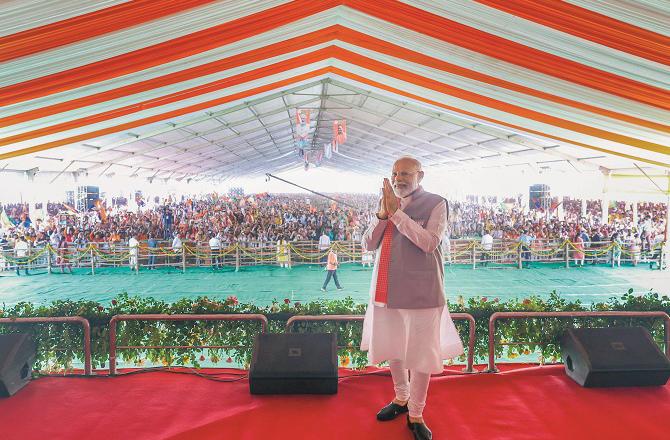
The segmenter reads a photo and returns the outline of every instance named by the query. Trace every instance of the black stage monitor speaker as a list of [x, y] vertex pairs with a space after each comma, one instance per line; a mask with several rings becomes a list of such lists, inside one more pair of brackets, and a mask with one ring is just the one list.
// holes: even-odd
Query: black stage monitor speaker
[[615, 327], [611, 328], [592, 328], [570, 329], [561, 338], [562, 354], [567, 375], [584, 387], [652, 386], [664, 385], [670, 377], [670, 361], [653, 340], [648, 330], [642, 327]]
[[36, 356], [36, 346], [34, 342], [28, 334], [2, 334], [0, 337], [0, 397], [10, 397], [27, 384], [31, 377], [32, 370], [32, 366]]
[[335, 333], [292, 333], [270, 334], [258, 334], [255, 339], [249, 375], [250, 390], [251, 394], [336, 394], [338, 387], [337, 339]]

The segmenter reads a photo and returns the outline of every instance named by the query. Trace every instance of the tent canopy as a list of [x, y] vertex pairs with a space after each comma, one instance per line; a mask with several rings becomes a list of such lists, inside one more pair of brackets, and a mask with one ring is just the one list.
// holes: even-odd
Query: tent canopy
[[309, 150], [319, 150], [333, 139], [333, 120], [347, 120], [347, 141], [321, 166], [364, 173], [387, 171], [393, 161], [401, 155], [414, 155], [428, 167], [452, 170], [520, 167], [572, 171], [665, 174], [670, 168], [670, 8], [664, 2], [613, 0], [608, 2], [495, 0], [430, 0], [217, 1], [20, 0], [0, 5], [0, 169], [5, 172], [134, 176], [145, 178], [216, 180], [274, 172], [304, 166], [297, 147], [296, 109], [310, 109]]

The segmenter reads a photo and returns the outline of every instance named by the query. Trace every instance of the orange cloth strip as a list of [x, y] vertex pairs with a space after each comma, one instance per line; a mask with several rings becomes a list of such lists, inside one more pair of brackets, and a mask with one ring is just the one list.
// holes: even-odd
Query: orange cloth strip
[[330, 72], [349, 79], [400, 95], [441, 108], [487, 121], [505, 126], [525, 132], [556, 140], [562, 142], [613, 155], [647, 163], [662, 167], [670, 168], [670, 163], [656, 161], [651, 159], [643, 158], [615, 151], [549, 134], [510, 123], [451, 106], [396, 88], [366, 78], [335, 67], [331, 67]]
[[341, 26], [335, 25], [307, 34], [199, 66], [107, 91], [17, 114], [0, 119], [0, 127], [4, 127], [107, 101], [199, 77], [294, 51], [333, 40], [340, 40], [364, 48], [389, 55], [478, 81], [526, 94], [557, 103], [589, 111], [593, 113], [664, 132], [670, 133], [670, 125], [664, 124], [609, 110], [544, 92], [455, 65], [387, 42]]
[[663, 167], [670, 168], [670, 163], [661, 162], [650, 159], [635, 156], [556, 136], [519, 126], [454, 107], [377, 82], [334, 67], [328, 67], [264, 86], [255, 88], [229, 96], [187, 107], [174, 111], [103, 129], [64, 139], [9, 152], [0, 155], [1, 160], [47, 150], [101, 136], [119, 132], [133, 128], [212, 107], [267, 91], [277, 87], [281, 87], [324, 74], [331, 73], [385, 90], [442, 108], [512, 128], [601, 152]]
[[640, 57], [670, 66], [670, 37], [650, 31], [564, 1], [548, 0], [476, 0], [477, 2], [557, 30]]
[[10, 158], [46, 150], [106, 135], [123, 131], [191, 113], [252, 96], [279, 88], [288, 86], [297, 82], [323, 75], [328, 73], [329, 68], [321, 68], [307, 73], [283, 80], [250, 89], [224, 97], [161, 114], [144, 118], [123, 124], [59, 140], [22, 149], [0, 154], [0, 160], [4, 160]]
[[7, 105], [83, 86], [138, 71], [189, 56], [253, 36], [342, 4], [420, 33], [517, 65], [585, 86], [664, 109], [670, 109], [670, 91], [642, 83], [596, 69], [501, 38], [394, 0], [379, 0], [372, 2], [361, 0], [326, 0], [315, 2], [298, 0], [281, 6], [169, 41], [88, 65], [0, 88], [0, 106]]
[[188, 10], [211, 2], [214, 0], [184, 0], [174, 1], [134, 0], [70, 18], [12, 34], [0, 37], [0, 62], [3, 62], [92, 38], [117, 31]]
[[334, 0], [324, 0], [316, 2], [304, 0], [297, 0], [292, 2], [178, 38], [86, 65], [0, 88], [0, 107], [84, 86], [146, 69], [200, 53], [257, 35], [330, 8], [339, 3]]
[[449, 43], [498, 59], [568, 81], [668, 110], [670, 110], [670, 91], [626, 78], [600, 70], [499, 37], [431, 13], [396, 0], [377, 0], [373, 2], [366, 0], [343, 0], [344, 4], [361, 12]]
[[269, 75], [322, 60], [331, 56], [383, 74], [446, 94], [505, 112], [588, 135], [606, 139], [638, 148], [670, 155], [670, 147], [573, 122], [471, 92], [392, 66], [335, 46], [331, 46], [301, 56], [267, 66], [229, 78], [168, 95], [155, 99], [44, 128], [0, 139], [0, 146], [8, 145], [122, 116], [150, 108], [177, 101], [264, 77]]

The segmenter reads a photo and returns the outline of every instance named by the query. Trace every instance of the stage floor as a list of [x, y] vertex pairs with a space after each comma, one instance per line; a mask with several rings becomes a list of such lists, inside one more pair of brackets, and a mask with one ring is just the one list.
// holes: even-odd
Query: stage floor
[[[375, 420], [375, 412], [392, 398], [392, 383], [387, 371], [381, 369], [376, 375], [354, 376], [341, 379], [338, 394], [329, 396], [251, 396], [246, 378], [230, 382], [216, 382], [193, 375], [155, 372], [116, 377], [82, 378], [39, 378], [10, 398], [0, 399], [0, 438], [7, 440], [52, 439], [271, 439], [317, 439], [332, 440], [367, 439], [412, 439], [403, 418], [382, 423]], [[513, 369], [503, 373], [465, 375], [453, 370], [432, 378], [427, 405], [424, 416], [436, 439], [506, 439], [515, 440], [572, 439], [633, 439], [656, 440], [667, 439], [670, 431], [670, 386], [648, 388], [584, 389], [573, 382], [564, 374], [562, 365]], [[239, 378], [243, 371], [228, 370], [218, 378]]]

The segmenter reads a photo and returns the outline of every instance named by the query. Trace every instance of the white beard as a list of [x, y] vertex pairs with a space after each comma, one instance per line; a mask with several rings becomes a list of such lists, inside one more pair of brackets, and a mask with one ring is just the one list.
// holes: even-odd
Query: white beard
[[396, 196], [400, 198], [404, 198], [410, 194], [414, 191], [414, 188], [407, 186], [403, 188], [399, 188], [393, 187], [393, 190]]

